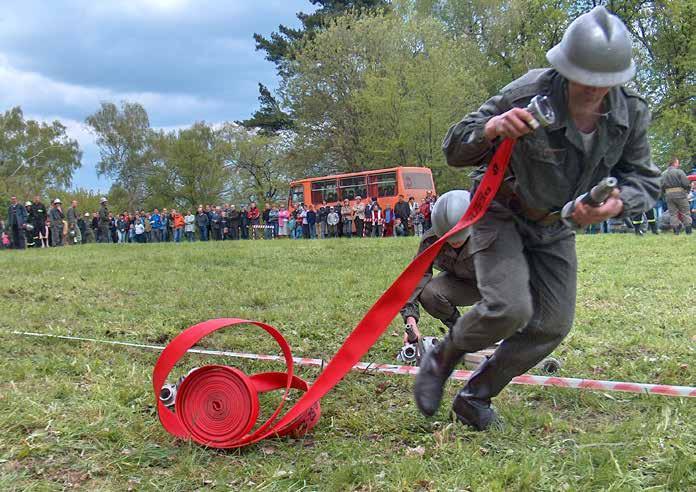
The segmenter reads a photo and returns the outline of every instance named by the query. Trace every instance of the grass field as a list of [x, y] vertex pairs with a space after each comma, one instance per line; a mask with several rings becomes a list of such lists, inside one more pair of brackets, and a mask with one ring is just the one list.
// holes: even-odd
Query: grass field
[[[411, 399], [411, 378], [352, 374], [322, 400], [323, 416], [314, 433], [300, 440], [270, 440], [244, 450], [222, 452], [175, 440], [162, 429], [156, 417], [150, 379], [157, 352], [76, 342], [11, 336], [9, 330], [23, 330], [162, 344], [193, 323], [216, 317], [236, 316], [268, 322], [281, 330], [297, 355], [329, 359], [369, 307], [409, 261], [418, 243], [412, 239], [200, 243], [175, 245], [98, 245], [0, 254], [0, 490], [56, 490], [73, 487], [108, 490], [593, 490], [696, 490], [696, 401], [668, 397], [510, 386], [495, 402], [505, 422], [504, 428], [476, 434], [448, 421], [449, 402], [458, 385], [450, 383], [443, 410], [432, 420], [419, 416]], [[554, 354], [564, 362], [561, 376], [696, 385], [696, 240], [668, 235], [640, 238], [629, 235], [579, 236], [579, 287], [575, 328]], [[205, 347], [275, 354], [273, 343], [256, 332], [227, 332], [206, 338]], [[396, 320], [364, 360], [393, 362], [400, 342], [400, 324]], [[252, 373], [280, 366], [228, 359], [223, 362]], [[189, 354], [177, 374], [217, 359]], [[300, 376], [314, 380], [316, 369], [299, 369]], [[426, 319], [424, 331], [436, 335], [435, 322]]]

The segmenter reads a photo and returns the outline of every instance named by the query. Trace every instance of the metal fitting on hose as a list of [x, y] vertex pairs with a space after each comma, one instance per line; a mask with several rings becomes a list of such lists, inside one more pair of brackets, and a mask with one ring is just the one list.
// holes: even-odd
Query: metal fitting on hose
[[419, 358], [418, 349], [417, 345], [413, 343], [408, 343], [403, 346], [397, 356], [397, 360], [404, 364], [409, 364], [413, 365], [417, 364]]
[[535, 130], [540, 127], [546, 127], [554, 123], [556, 118], [555, 116], [555, 112], [547, 96], [539, 95], [535, 95], [531, 100], [527, 107], [525, 109], [533, 116], [534, 121], [527, 123], [531, 128]]
[[164, 384], [160, 390], [159, 399], [166, 407], [170, 408], [175, 406], [176, 398], [177, 393], [179, 388], [183, 382], [185, 378], [198, 368], [196, 366], [190, 370], [184, 375], [179, 378], [175, 384], [168, 383]]

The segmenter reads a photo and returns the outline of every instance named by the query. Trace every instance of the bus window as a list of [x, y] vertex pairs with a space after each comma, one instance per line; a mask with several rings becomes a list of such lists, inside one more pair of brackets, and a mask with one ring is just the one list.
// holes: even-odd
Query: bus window
[[318, 181], [311, 184], [311, 188], [312, 204], [319, 204], [323, 201], [332, 202], [338, 201], [338, 192], [337, 181], [335, 180]]
[[304, 202], [304, 185], [297, 185], [290, 190], [290, 206], [296, 206]]
[[356, 196], [367, 197], [367, 192], [366, 179], [364, 175], [356, 177], [344, 178], [340, 180], [340, 186], [341, 198], [342, 200], [346, 199], [353, 200]]
[[388, 172], [390, 173], [378, 174], [369, 176], [369, 188], [371, 197], [389, 197], [396, 196], [397, 193], [396, 172]]
[[423, 172], [405, 172], [405, 170], [402, 174], [404, 186], [407, 189], [415, 189], [434, 190], [431, 173]]

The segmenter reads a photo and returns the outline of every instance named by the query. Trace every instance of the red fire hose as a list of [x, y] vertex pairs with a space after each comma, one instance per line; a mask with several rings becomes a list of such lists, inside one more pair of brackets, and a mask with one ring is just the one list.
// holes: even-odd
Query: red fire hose
[[[501, 184], [515, 141], [509, 139], [502, 142], [492, 159], [466, 213], [452, 229], [414, 259], [373, 305], [311, 386], [293, 374], [292, 354], [289, 346], [278, 330], [264, 323], [233, 318], [210, 320], [190, 327], [174, 338], [159, 357], [153, 372], [153, 385], [160, 420], [167, 432], [184, 439], [191, 439], [203, 445], [218, 448], [233, 448], [245, 446], [273, 436], [302, 435], [315, 426], [320, 414], [319, 400], [340, 381], [372, 346], [386, 329], [405, 303], [447, 239], [460, 230], [473, 224], [482, 217]], [[262, 373], [249, 377], [239, 370], [228, 366], [206, 366], [195, 370], [185, 378], [177, 394], [174, 414], [159, 399], [159, 393], [173, 367], [186, 351], [207, 335], [219, 329], [249, 323], [262, 328], [274, 338], [281, 348], [287, 367], [286, 373]], [[259, 410], [258, 393], [277, 389], [285, 389], [281, 402], [268, 420], [254, 429]], [[291, 388], [306, 391], [297, 403], [278, 419]]]

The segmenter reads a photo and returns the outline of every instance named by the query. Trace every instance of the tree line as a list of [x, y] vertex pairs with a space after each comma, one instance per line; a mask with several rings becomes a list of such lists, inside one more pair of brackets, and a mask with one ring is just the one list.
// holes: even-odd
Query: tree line
[[[696, 141], [696, 4], [690, 0], [613, 0], [600, 2], [592, 0], [310, 0], [318, 7], [313, 14], [298, 13], [300, 28], [281, 26], [267, 38], [255, 33], [256, 47], [276, 68], [279, 88], [274, 92], [259, 83], [259, 108], [247, 120], [214, 124], [199, 121], [188, 128], [166, 132], [152, 129], [145, 109], [135, 102], [105, 103], [85, 120], [100, 148], [98, 172], [114, 181], [109, 199], [120, 208], [148, 207], [165, 205], [183, 207], [252, 197], [262, 201], [284, 198], [290, 179], [324, 174], [405, 165], [432, 167], [439, 193], [466, 184], [468, 172], [447, 168], [439, 146], [448, 127], [528, 69], [547, 66], [545, 52], [560, 41], [565, 28], [575, 17], [602, 2], [623, 20], [633, 35], [638, 74], [631, 85], [648, 100], [653, 115], [650, 136], [655, 162], [663, 167], [672, 155], [692, 160]], [[19, 107], [0, 116], [0, 172], [5, 190], [30, 188], [32, 192], [69, 186], [81, 156], [78, 144], [67, 137], [59, 121], [49, 125], [24, 120]]]

